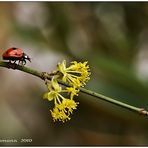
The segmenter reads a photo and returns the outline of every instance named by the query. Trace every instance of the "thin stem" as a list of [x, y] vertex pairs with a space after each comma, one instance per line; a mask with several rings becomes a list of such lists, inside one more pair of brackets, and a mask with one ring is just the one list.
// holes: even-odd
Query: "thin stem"
[[[118, 101], [117, 100], [103, 95], [92, 91], [87, 89], [81, 88], [80, 87], [80, 91], [84, 93], [92, 96], [103, 100], [111, 103], [122, 107], [128, 109], [132, 111], [134, 111], [144, 115], [148, 115], [148, 113], [145, 109], [136, 107], [122, 102]], [[44, 80], [47, 79], [51, 80], [52, 77], [49, 74], [45, 72], [41, 72], [25, 66], [15, 65], [17, 64], [12, 64], [8, 62], [6, 62], [0, 61], [0, 67], [12, 68], [18, 70], [25, 72], [38, 77]], [[69, 86], [68, 84], [60, 80], [58, 80], [59, 83], [65, 86]]]
[[129, 105], [125, 103], [121, 102], [109, 97], [103, 95], [89, 90], [82, 88], [80, 88], [81, 91], [89, 95], [91, 94], [91, 95], [106, 101], [109, 102], [111, 102], [112, 103], [120, 106], [134, 111], [139, 112], [139, 108]]

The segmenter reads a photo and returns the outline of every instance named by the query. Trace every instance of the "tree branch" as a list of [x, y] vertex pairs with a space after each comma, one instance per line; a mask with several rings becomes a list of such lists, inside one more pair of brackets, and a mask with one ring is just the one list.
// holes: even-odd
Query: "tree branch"
[[[118, 101], [117, 100], [103, 95], [92, 91], [87, 89], [81, 88], [80, 87], [80, 91], [84, 93], [100, 99], [111, 103], [127, 109], [132, 111], [137, 112], [144, 115], [148, 115], [148, 113], [145, 109], [136, 107], [122, 102]], [[51, 77], [48, 73], [44, 72], [41, 72], [25, 66], [21, 66], [16, 64], [14, 64], [7, 62], [0, 61], [0, 67], [3, 67], [10, 68], [22, 71], [35, 76], [40, 78], [44, 80], [47, 79], [51, 80], [52, 76]], [[69, 86], [68, 84], [60, 80], [58, 80], [59, 83], [65, 86]]]

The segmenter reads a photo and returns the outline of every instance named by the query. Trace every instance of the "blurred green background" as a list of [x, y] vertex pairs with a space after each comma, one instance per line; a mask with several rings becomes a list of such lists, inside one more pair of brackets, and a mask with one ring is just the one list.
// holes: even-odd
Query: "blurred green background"
[[[49, 72], [55, 69], [57, 63], [65, 59], [69, 62], [73, 60], [82, 61], [88, 61], [91, 69], [91, 78], [86, 87], [89, 89], [124, 102], [138, 107], [142, 107], [148, 110], [148, 3], [124, 2], [44, 2], [0, 2], [0, 56], [8, 47], [19, 47], [32, 58], [32, 63], [27, 62], [27, 66], [32, 67], [41, 71], [45, 71]], [[76, 100], [80, 102], [78, 109], [74, 112], [70, 121], [65, 123], [53, 122], [49, 111], [50, 107], [50, 103], [42, 98], [42, 94], [48, 90], [43, 81], [33, 76], [20, 71], [3, 68], [1, 66], [0, 71], [0, 139], [17, 139], [18, 143], [4, 142], [0, 142], [1, 146], [12, 145], [57, 146], [148, 146], [148, 118], [90, 96], [80, 93]], [[21, 138], [26, 139], [32, 139], [31, 143], [20, 142]]]

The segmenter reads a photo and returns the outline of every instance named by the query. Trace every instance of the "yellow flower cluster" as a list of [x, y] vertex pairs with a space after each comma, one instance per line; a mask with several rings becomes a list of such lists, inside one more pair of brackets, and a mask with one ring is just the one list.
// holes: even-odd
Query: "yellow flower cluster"
[[71, 67], [70, 65], [67, 69], [66, 66], [66, 61], [64, 60], [63, 62], [58, 64], [57, 69], [58, 67], [58, 71], [61, 75], [60, 74], [61, 79], [65, 82], [67, 82], [71, 85], [76, 88], [79, 87], [83, 87], [89, 78], [90, 73], [89, 70], [89, 65], [88, 67], [87, 62], [81, 63], [80, 61], [79, 63], [75, 61], [71, 62]]
[[[50, 110], [52, 116], [54, 121], [58, 121], [57, 120], [64, 122], [71, 119], [70, 116], [77, 107], [78, 102], [76, 102], [73, 100], [74, 96], [78, 96], [79, 88], [79, 87], [84, 86], [86, 81], [89, 80], [89, 74], [90, 76], [89, 67], [87, 64], [87, 62], [81, 63], [82, 62], [77, 63], [76, 61], [72, 62], [71, 64], [67, 69], [66, 66], [66, 61], [64, 60], [63, 62], [58, 64], [57, 67], [57, 71], [55, 77], [54, 75], [50, 83], [48, 82], [50, 81], [45, 81], [48, 83], [46, 83], [48, 87], [49, 92], [46, 92], [43, 96], [44, 99], [48, 99], [50, 101], [54, 100], [54, 106], [53, 110]], [[64, 90], [60, 85], [59, 86], [58, 79], [60, 79], [64, 81], [69, 83], [70, 87], [66, 87]], [[67, 93], [68, 98], [63, 97], [63, 93]]]

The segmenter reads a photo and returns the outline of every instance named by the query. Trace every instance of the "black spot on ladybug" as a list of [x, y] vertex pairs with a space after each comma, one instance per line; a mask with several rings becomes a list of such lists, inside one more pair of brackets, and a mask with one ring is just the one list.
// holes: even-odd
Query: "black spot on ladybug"
[[11, 49], [16, 50], [16, 48], [14, 47]]
[[18, 55], [16, 51], [15, 55]]

